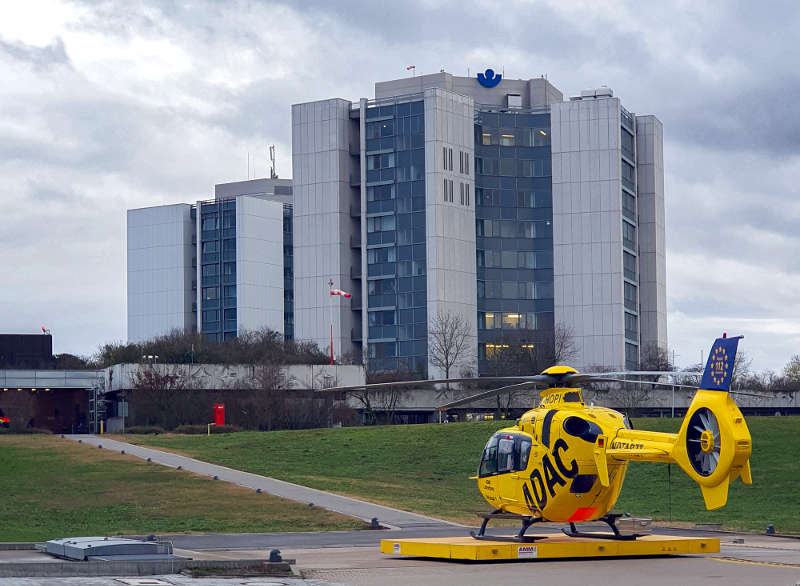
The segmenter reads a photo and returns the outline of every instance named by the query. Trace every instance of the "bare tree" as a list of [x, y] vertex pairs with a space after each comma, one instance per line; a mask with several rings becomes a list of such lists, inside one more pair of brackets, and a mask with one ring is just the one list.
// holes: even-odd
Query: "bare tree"
[[567, 324], [558, 321], [554, 326], [554, 338], [552, 364], [556, 364], [560, 365], [573, 360], [577, 356], [578, 352], [573, 328]]
[[730, 385], [732, 389], [739, 389], [742, 387], [742, 383], [748, 379], [751, 375], [751, 369], [752, 359], [746, 352], [739, 350], [736, 355], [731, 373], [731, 383]]
[[[461, 364], [466, 357], [471, 328], [461, 314], [445, 311], [435, 314], [428, 330], [428, 357], [433, 366], [444, 372], [444, 378], [449, 379], [451, 370]], [[449, 383], [445, 389], [449, 392]]]
[[648, 343], [643, 346], [640, 352], [639, 369], [649, 371], [672, 371], [676, 368], [669, 359], [669, 355], [666, 349], [659, 346], [655, 343]]

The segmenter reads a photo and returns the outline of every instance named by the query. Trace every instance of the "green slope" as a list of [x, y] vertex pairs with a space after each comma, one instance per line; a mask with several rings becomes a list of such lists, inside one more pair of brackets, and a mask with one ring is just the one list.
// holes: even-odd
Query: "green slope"
[[[474, 513], [488, 509], [469, 476], [474, 475], [483, 445], [492, 432], [509, 423], [495, 421], [441, 425], [419, 425], [267, 432], [247, 432], [214, 436], [128, 436], [128, 440], [181, 452], [208, 461], [309, 486], [445, 518], [474, 522]], [[661, 520], [722, 523], [726, 528], [763, 530], [769, 522], [780, 532], [800, 533], [800, 501], [796, 493], [800, 472], [799, 445], [800, 417], [754, 417], [747, 419], [755, 445], [752, 460], [753, 486], [745, 486], [738, 480], [731, 488], [728, 505], [719, 511], [706, 511], [698, 488], [673, 464], [669, 484], [667, 466], [662, 464], [632, 463], [616, 510]], [[639, 419], [634, 421], [635, 427], [660, 431], [677, 431], [680, 421], [668, 419]]]

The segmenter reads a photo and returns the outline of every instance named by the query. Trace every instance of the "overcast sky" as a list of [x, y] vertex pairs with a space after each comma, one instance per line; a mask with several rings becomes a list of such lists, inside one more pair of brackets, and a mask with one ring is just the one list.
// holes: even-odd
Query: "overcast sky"
[[0, 3], [0, 170], [3, 223], [0, 232], [0, 333], [37, 333], [43, 324], [53, 332], [55, 353], [92, 354], [101, 343], [124, 339], [125, 209], [210, 198], [215, 183], [247, 178], [247, 153], [251, 153], [251, 174], [267, 175], [267, 146], [275, 143], [279, 176], [291, 177], [290, 104], [333, 97], [352, 99], [373, 96], [373, 82], [403, 77], [412, 63], [419, 74], [445, 70], [458, 76], [492, 67], [513, 79], [545, 75], [567, 95], [602, 85], [611, 86], [630, 112], [656, 115], [664, 124], [666, 184], [668, 327], [669, 343], [679, 365], [696, 363], [721, 331], [745, 335], [743, 346], [757, 370], [779, 370], [800, 347], [800, 199], [797, 194], [800, 177], [800, 2], [724, 2], [414, 1], [392, 3], [319, 0], [302, 2], [28, 1]]

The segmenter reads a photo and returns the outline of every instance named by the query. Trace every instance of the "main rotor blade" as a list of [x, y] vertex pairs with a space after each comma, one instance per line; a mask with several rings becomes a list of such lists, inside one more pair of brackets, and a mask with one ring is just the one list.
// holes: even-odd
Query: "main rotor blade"
[[552, 383], [552, 377], [548, 375], [526, 375], [524, 376], [480, 377], [473, 377], [442, 379], [431, 379], [398, 381], [333, 387], [315, 390], [315, 392], [340, 392], [366, 390], [378, 390], [398, 386], [423, 386], [436, 384], [457, 383], [467, 383], [522, 382], [540, 385], [546, 385]]
[[435, 408], [438, 411], [444, 411], [451, 408], [476, 401], [481, 399], [490, 397], [504, 392], [508, 392], [516, 390], [521, 390], [526, 387], [534, 386], [536, 383], [529, 382], [517, 383], [519, 384], [510, 385], [495, 389], [487, 390], [443, 405]]

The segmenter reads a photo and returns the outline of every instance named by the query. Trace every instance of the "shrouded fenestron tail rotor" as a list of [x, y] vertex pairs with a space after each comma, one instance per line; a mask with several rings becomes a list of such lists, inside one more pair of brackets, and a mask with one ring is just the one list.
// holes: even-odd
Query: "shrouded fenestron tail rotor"
[[686, 437], [686, 450], [694, 470], [701, 476], [710, 476], [717, 467], [720, 458], [721, 444], [720, 428], [716, 417], [710, 409], [702, 407], [696, 410], [689, 421]]

